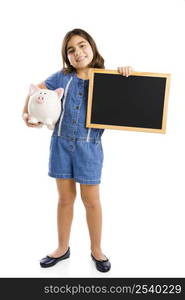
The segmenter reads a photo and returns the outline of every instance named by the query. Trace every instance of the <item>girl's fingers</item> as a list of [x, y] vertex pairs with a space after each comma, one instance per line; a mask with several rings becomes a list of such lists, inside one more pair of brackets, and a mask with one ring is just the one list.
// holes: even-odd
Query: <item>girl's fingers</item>
[[129, 74], [128, 66], [126, 66], [125, 69], [125, 74], [127, 78]]
[[118, 72], [121, 73], [121, 69], [122, 68], [118, 67]]
[[130, 76], [133, 71], [133, 68], [130, 66], [126, 66], [124, 67], [118, 67], [118, 72], [122, 75], [127, 77]]
[[127, 76], [131, 75], [132, 71], [132, 67], [131, 66], [127, 66], [126, 69], [126, 76], [129, 77]]
[[118, 67], [118, 71], [121, 75], [125, 76], [125, 71], [124, 67]]
[[28, 113], [25, 113], [22, 115], [23, 119], [28, 127], [37, 128], [41, 128], [43, 125], [43, 123], [39, 122], [35, 124], [27, 122], [30, 120], [30, 117]]
[[30, 123], [27, 121], [26, 123], [28, 127], [37, 128], [39, 128], [43, 126], [44, 125], [40, 122], [39, 122], [35, 124]]
[[125, 68], [123, 67], [119, 68], [121, 69], [121, 73], [124, 77], [125, 75]]
[[33, 128], [34, 127], [39, 127], [37, 128], [42, 127], [42, 123], [38, 122], [40, 123], [35, 124], [31, 124]]

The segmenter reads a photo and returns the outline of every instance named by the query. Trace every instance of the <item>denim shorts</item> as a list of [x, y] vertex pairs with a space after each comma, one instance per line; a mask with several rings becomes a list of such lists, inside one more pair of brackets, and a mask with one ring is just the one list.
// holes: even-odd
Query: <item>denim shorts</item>
[[101, 182], [101, 176], [104, 156], [103, 151], [101, 140], [90, 139], [88, 142], [84, 139], [76, 138], [65, 138], [61, 136], [52, 136], [51, 138], [49, 160], [49, 169], [48, 176], [56, 178], [73, 178], [77, 182], [84, 184], [91, 184], [89, 185], [98, 184]]

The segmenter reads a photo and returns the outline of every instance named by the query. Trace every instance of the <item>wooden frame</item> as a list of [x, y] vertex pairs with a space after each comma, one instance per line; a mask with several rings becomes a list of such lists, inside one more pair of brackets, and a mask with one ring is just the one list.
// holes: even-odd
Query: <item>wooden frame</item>
[[141, 72], [132, 72], [132, 76], [140, 76], [159, 77], [166, 78], [165, 92], [164, 97], [163, 111], [162, 120], [162, 128], [159, 129], [151, 128], [136, 127], [122, 126], [113, 125], [101, 124], [92, 123], [91, 120], [91, 116], [93, 100], [94, 77], [95, 73], [114, 74], [120, 75], [119, 71], [100, 69], [90, 68], [89, 71], [89, 82], [88, 101], [87, 110], [86, 127], [89, 128], [110, 129], [126, 130], [137, 131], [149, 132], [160, 133], [166, 133], [167, 111], [169, 94], [170, 80], [170, 74], [157, 73]]

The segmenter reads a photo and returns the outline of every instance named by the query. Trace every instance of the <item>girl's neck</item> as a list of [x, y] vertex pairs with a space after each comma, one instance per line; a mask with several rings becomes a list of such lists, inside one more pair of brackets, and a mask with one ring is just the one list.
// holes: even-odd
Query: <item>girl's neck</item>
[[78, 77], [84, 80], [90, 79], [89, 78], [89, 69], [88, 68], [86, 69], [80, 69], [76, 70], [76, 73]]

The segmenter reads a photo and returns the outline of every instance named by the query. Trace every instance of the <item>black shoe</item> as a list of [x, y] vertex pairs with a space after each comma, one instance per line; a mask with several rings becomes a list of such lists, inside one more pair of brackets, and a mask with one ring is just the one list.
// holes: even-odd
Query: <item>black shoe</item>
[[61, 256], [56, 258], [48, 256], [47, 256], [40, 260], [40, 266], [44, 268], [50, 267], [53, 266], [60, 261], [65, 259], [69, 258], [70, 254], [70, 246], [67, 251], [64, 255]]
[[111, 266], [111, 264], [109, 260], [108, 259], [104, 260], [97, 260], [92, 254], [91, 252], [91, 255], [92, 259], [95, 263], [96, 269], [101, 272], [108, 272], [110, 270]]

